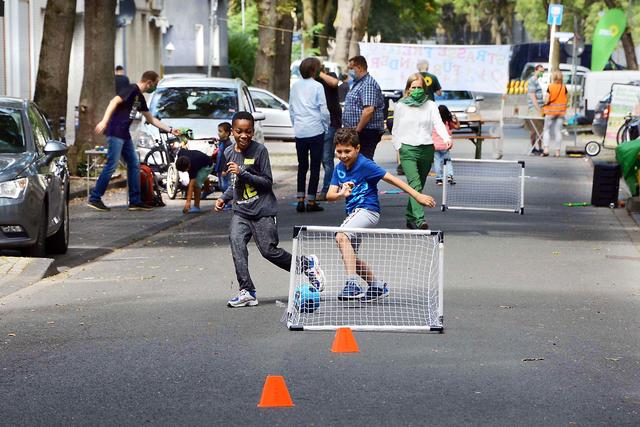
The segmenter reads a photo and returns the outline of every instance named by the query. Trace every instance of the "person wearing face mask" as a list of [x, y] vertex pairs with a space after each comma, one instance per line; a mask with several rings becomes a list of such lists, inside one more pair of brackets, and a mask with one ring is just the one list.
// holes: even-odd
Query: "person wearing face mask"
[[149, 210], [152, 208], [142, 202], [140, 196], [140, 176], [139, 159], [129, 131], [130, 126], [138, 111], [146, 118], [147, 122], [164, 131], [180, 136], [180, 131], [164, 124], [158, 119], [152, 116], [148, 109], [143, 93], [152, 93], [158, 85], [159, 77], [155, 71], [145, 71], [138, 82], [124, 87], [110, 102], [101, 121], [95, 127], [96, 134], [106, 134], [108, 147], [106, 164], [89, 196], [88, 206], [100, 211], [107, 211], [111, 210], [101, 200], [107, 188], [109, 182], [122, 156], [127, 166], [127, 179], [129, 195], [129, 210]]
[[539, 64], [535, 67], [533, 75], [528, 79], [528, 96], [527, 98], [529, 110], [529, 116], [534, 117], [541, 117], [538, 119], [529, 120], [525, 121], [526, 126], [529, 128], [531, 145], [532, 146], [531, 153], [535, 155], [539, 155], [543, 152], [540, 146], [539, 136], [542, 134], [544, 123], [542, 115], [543, 95], [539, 80], [542, 76], [544, 72], [544, 66]]
[[373, 160], [376, 147], [384, 131], [384, 97], [379, 85], [368, 72], [366, 59], [362, 56], [355, 56], [348, 60], [348, 74], [354, 82], [346, 96], [342, 118], [343, 128], [354, 128], [358, 134], [361, 148], [360, 153], [369, 159]]
[[[399, 151], [400, 161], [409, 186], [419, 193], [423, 190], [434, 159], [434, 143], [432, 137], [434, 130], [446, 144], [450, 143], [451, 138], [445, 126], [435, 103], [427, 98], [425, 81], [420, 73], [410, 75], [405, 86], [404, 96], [396, 103], [394, 113], [394, 125], [392, 131], [394, 148]], [[408, 202], [405, 215], [407, 229], [428, 229], [429, 227], [425, 220], [423, 207], [411, 197]]]

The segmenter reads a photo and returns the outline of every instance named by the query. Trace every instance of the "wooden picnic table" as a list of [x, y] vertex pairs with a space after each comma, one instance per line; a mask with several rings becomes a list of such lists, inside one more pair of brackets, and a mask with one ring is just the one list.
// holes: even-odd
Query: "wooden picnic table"
[[[475, 146], [475, 159], [482, 159], [482, 141], [490, 139], [498, 139], [501, 137], [493, 136], [482, 136], [482, 125], [486, 123], [499, 123], [500, 119], [486, 119], [477, 113], [470, 113], [467, 119], [463, 120], [460, 120], [460, 124], [469, 126], [469, 133], [464, 130], [460, 133], [454, 133], [452, 137], [453, 140], [460, 140], [469, 139]], [[473, 133], [474, 126], [477, 131]]]

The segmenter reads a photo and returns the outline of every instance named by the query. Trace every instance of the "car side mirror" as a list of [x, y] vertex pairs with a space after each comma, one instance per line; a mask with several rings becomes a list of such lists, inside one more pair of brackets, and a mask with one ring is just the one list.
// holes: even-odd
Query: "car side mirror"
[[259, 121], [265, 120], [266, 118], [265, 114], [262, 112], [256, 111], [252, 113], [254, 120]]
[[281, 104], [281, 109], [285, 111], [289, 110], [288, 109], [287, 106], [283, 104], [282, 106]]
[[54, 159], [58, 157], [62, 156], [66, 154], [68, 150], [68, 146], [62, 142], [54, 140], [49, 140], [46, 144], [44, 148], [45, 158], [45, 163], [48, 164]]
[[484, 97], [482, 96], [476, 96], [475, 99], [475, 101], [484, 101]]

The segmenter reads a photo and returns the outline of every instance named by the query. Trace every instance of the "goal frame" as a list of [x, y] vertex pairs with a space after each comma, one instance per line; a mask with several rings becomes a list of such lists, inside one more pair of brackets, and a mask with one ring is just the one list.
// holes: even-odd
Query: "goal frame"
[[[313, 226], [304, 225], [293, 227], [292, 252], [292, 261], [290, 273], [288, 303], [284, 315], [288, 329], [292, 331], [331, 331], [346, 327], [356, 331], [404, 332], [444, 332], [443, 294], [444, 276], [444, 232], [434, 230], [413, 230], [378, 228], [347, 228], [328, 226]], [[439, 325], [409, 325], [405, 326], [391, 325], [364, 325], [346, 324], [324, 325], [307, 325], [293, 324], [292, 319], [294, 311], [294, 295], [295, 297], [297, 259], [299, 255], [299, 234], [304, 231], [337, 233], [341, 232], [375, 234], [381, 235], [388, 234], [413, 234], [433, 236], [438, 236], [438, 257], [437, 262], [439, 271], [437, 280], [438, 298], [437, 316], [439, 321]]]
[[447, 162], [472, 163], [513, 164], [517, 164], [521, 165], [519, 197], [518, 207], [514, 209], [477, 207], [465, 206], [452, 206], [447, 203], [447, 189], [450, 185], [447, 179], [443, 179], [442, 202], [441, 209], [443, 212], [447, 210], [460, 210], [479, 211], [502, 212], [513, 212], [524, 216], [524, 196], [525, 174], [525, 162], [522, 160], [516, 160], [512, 161], [508, 160], [471, 159], [454, 158], [456, 159], [445, 159], [444, 162], [443, 168], [446, 167]]

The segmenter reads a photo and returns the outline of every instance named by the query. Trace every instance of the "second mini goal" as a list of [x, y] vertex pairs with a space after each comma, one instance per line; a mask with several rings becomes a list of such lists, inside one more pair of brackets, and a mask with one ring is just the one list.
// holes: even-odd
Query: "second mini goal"
[[[333, 330], [343, 326], [354, 330], [377, 331], [405, 331], [422, 332], [443, 330], [443, 284], [444, 240], [442, 232], [426, 230], [366, 229], [313, 226], [298, 226], [294, 228], [293, 251], [293, 263], [290, 278], [289, 300], [285, 316], [289, 330]], [[354, 255], [359, 276], [354, 280], [347, 270], [347, 258]]]
[[448, 173], [452, 172], [446, 168], [452, 167], [453, 180], [449, 179], [443, 179], [442, 202], [442, 210], [455, 209], [512, 212], [524, 214], [524, 191], [525, 165], [524, 161], [461, 159], [445, 160], [444, 169]]

